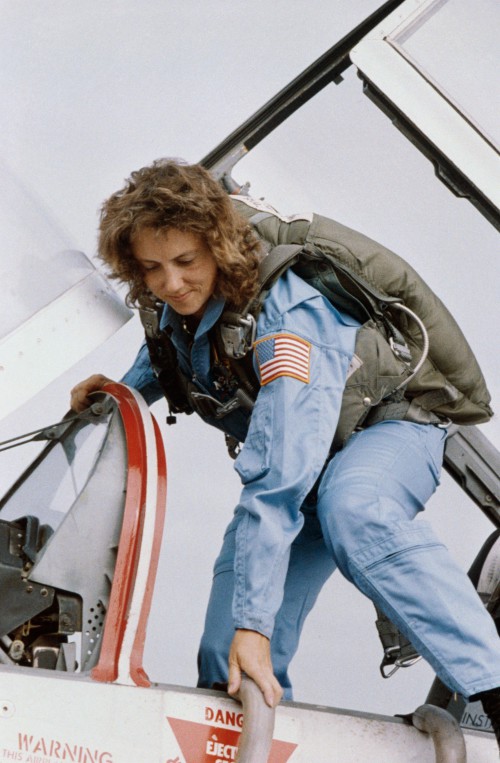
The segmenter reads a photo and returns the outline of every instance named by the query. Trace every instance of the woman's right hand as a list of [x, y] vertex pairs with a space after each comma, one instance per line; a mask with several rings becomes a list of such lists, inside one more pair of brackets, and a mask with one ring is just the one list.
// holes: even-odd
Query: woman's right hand
[[95, 374], [91, 376], [75, 385], [71, 391], [70, 404], [71, 409], [78, 413], [80, 413], [91, 405], [91, 400], [88, 399], [88, 395], [92, 392], [101, 390], [104, 384], [114, 381], [101, 374]]

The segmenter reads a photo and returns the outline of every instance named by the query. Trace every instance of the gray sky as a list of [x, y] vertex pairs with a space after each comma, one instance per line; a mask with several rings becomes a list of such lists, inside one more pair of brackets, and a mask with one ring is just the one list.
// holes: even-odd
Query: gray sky
[[[98, 207], [132, 170], [166, 154], [197, 161], [287, 83], [379, 5], [378, 0], [207, 0], [148, 0], [85, 0], [3, 0], [0, 4], [0, 93], [3, 106], [0, 136], [0, 160], [27, 191], [44, 220], [46, 241], [65, 242], [94, 256]], [[384, 243], [410, 261], [445, 301], [461, 324], [484, 369], [498, 408], [498, 283], [497, 234], [473, 207], [453, 197], [435, 178], [431, 166], [363, 95], [360, 81], [351, 68], [340, 87], [332, 84], [237, 166], [235, 176], [286, 214], [311, 210], [326, 214]], [[169, 471], [169, 490], [165, 539], [146, 648], [147, 668], [152, 680], [192, 686], [196, 679], [195, 658], [214, 559], [240, 490], [220, 434], [186, 418], [168, 430], [163, 425], [166, 408], [161, 402], [152, 408], [164, 431]], [[327, 585], [309, 621], [292, 672], [297, 700], [383, 713], [408, 712], [423, 701], [433, 676], [422, 663], [383, 682], [377, 670], [382, 654], [374, 628], [375, 609], [337, 574]], [[31, 402], [0, 423], [1, 439], [58, 419], [66, 411], [69, 387], [96, 370], [118, 379], [129, 366], [142, 335], [136, 319]], [[428, 515], [449, 547], [467, 568], [492, 527], [445, 474], [442, 487], [429, 505]], [[3, 491], [17, 472], [20, 454], [10, 453], [3, 458], [0, 486]], [[498, 423], [483, 428], [500, 445]], [[14, 204], [6, 182], [2, 194], [7, 209]], [[33, 457], [28, 447], [20, 458]], [[33, 232], [32, 247], [39, 245]]]

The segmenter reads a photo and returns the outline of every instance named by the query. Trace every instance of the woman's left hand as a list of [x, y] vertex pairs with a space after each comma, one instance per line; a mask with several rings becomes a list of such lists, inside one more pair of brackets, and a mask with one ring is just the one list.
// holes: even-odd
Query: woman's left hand
[[228, 693], [232, 695], [237, 693], [240, 687], [242, 672], [254, 680], [262, 692], [267, 705], [274, 708], [279, 702], [283, 694], [283, 690], [274, 676], [270, 652], [270, 643], [268, 638], [255, 631], [240, 629], [235, 632], [229, 655], [229, 672]]

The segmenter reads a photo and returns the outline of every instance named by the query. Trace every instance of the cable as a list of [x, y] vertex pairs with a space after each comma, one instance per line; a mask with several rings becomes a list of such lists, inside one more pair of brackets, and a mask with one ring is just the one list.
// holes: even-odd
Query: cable
[[409, 315], [418, 325], [422, 334], [423, 342], [422, 354], [418, 362], [409, 377], [396, 387], [395, 391], [407, 386], [410, 381], [417, 375], [427, 358], [429, 351], [429, 336], [424, 324], [420, 318], [410, 309], [406, 306], [398, 302], [391, 304], [391, 308], [396, 308]]

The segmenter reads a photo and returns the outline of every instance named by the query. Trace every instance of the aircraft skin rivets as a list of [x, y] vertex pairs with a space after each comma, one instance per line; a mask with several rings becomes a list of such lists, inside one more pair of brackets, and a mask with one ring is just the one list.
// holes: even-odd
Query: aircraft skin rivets
[[13, 716], [15, 712], [15, 706], [11, 701], [7, 700], [0, 700], [0, 718], [9, 718]]

